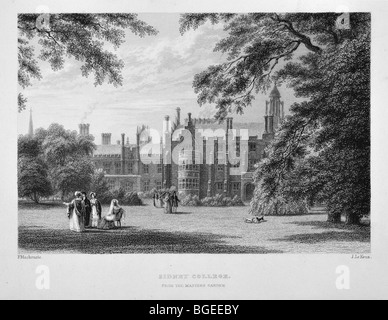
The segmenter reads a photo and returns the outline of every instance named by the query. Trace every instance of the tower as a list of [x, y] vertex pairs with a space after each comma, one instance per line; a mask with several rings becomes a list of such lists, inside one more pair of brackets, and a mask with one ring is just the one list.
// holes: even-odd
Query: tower
[[280, 100], [281, 96], [276, 83], [270, 94], [270, 101], [266, 101], [265, 125], [265, 136], [270, 138], [274, 136], [275, 132], [280, 126], [281, 123], [284, 119], [284, 102]]
[[30, 109], [30, 113], [29, 128], [28, 134], [30, 138], [31, 137], [32, 138], [34, 134], [33, 127], [32, 109]]
[[125, 169], [126, 165], [125, 158], [126, 154], [125, 149], [125, 135], [124, 133], [120, 136], [122, 136], [121, 145], [121, 174], [124, 175], [125, 175], [126, 171]]
[[91, 124], [79, 124], [79, 135], [83, 136], [87, 136], [89, 135], [90, 125]]
[[181, 108], [178, 107], [176, 110], [177, 111], [177, 115], [176, 122], [177, 126], [180, 126], [181, 122]]

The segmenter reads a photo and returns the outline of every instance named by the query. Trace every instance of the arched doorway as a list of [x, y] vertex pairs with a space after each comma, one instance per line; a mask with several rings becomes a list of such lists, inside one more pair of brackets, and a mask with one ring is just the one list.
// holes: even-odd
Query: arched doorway
[[248, 183], [247, 185], [246, 183], [245, 190], [245, 200], [247, 201], [251, 201], [254, 195], [255, 188], [254, 184], [250, 183]]

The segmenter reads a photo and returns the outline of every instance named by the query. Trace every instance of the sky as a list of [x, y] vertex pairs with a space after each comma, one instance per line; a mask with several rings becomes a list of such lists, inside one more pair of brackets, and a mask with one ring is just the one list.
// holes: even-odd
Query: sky
[[[63, 70], [54, 72], [47, 63], [40, 62], [43, 77], [40, 81], [34, 80], [32, 86], [22, 91], [28, 102], [28, 107], [33, 109], [34, 128], [46, 128], [52, 123], [62, 124], [66, 129], [77, 130], [80, 123], [90, 123], [90, 133], [95, 136], [97, 145], [101, 143], [101, 133], [112, 133], [112, 142], [118, 141], [124, 132], [133, 144], [136, 140], [135, 134], [137, 126], [146, 125], [158, 131], [162, 130], [164, 117], [169, 114], [174, 120], [177, 106], [182, 109], [182, 119], [186, 119], [189, 112], [195, 117], [208, 118], [214, 114], [214, 108], [210, 105], [199, 107], [192, 84], [195, 74], [205, 70], [211, 65], [217, 64], [226, 60], [226, 55], [212, 50], [217, 42], [225, 36], [222, 26], [207, 24], [194, 31], [190, 31], [181, 36], [179, 32], [179, 14], [138, 14], [140, 19], [155, 27], [160, 33], [156, 36], [138, 37], [127, 31], [126, 41], [115, 53], [126, 63], [122, 72], [124, 79], [123, 85], [117, 88], [108, 84], [95, 87], [93, 75], [88, 78], [82, 77], [79, 63], [71, 59], [67, 59]], [[265, 110], [265, 102], [268, 98], [268, 93], [257, 95], [252, 107], [248, 108], [243, 116], [234, 115], [234, 122], [257, 122], [262, 123]], [[292, 90], [284, 85], [278, 88], [285, 103], [286, 114], [290, 105], [300, 100], [294, 97]], [[29, 113], [27, 109], [18, 115], [18, 134], [28, 133]], [[36, 54], [40, 47], [36, 44]]]

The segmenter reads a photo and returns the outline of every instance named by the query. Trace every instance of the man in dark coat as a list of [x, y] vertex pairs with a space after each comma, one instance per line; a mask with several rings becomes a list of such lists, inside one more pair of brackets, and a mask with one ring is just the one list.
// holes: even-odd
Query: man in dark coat
[[90, 222], [91, 210], [91, 204], [87, 196], [86, 192], [82, 192], [82, 200], [85, 210], [85, 228], [87, 228], [91, 227]]

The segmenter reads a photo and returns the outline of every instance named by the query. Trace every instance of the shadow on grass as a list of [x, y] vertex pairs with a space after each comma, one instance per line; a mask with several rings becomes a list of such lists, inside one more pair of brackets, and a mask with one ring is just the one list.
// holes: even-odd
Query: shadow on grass
[[271, 241], [276, 241], [293, 242], [307, 244], [312, 244], [324, 242], [355, 242], [370, 243], [371, 239], [370, 226], [350, 226], [343, 223], [337, 224], [332, 223], [323, 221], [306, 221], [304, 222], [294, 222], [288, 223], [302, 227], [306, 227], [310, 226], [324, 231], [326, 232], [318, 233], [298, 234], [285, 237], [281, 239], [274, 239]]
[[66, 210], [66, 206], [61, 202], [43, 202], [38, 204], [33, 202], [24, 201], [20, 201], [19, 200], [18, 205], [19, 210], [49, 210], [55, 208], [64, 208], [64, 212]]
[[84, 254], [129, 254], [133, 253], [142, 254], [172, 253], [177, 254], [206, 254], [210, 253], [215, 254], [259, 254], [282, 253], [281, 251], [269, 250], [263, 247], [256, 247], [236, 246], [227, 244], [223, 241], [225, 237], [213, 234], [199, 233], [187, 233], [179, 232], [173, 233], [154, 230], [145, 230], [133, 227], [128, 227], [109, 231], [95, 230], [89, 230], [81, 235], [67, 230], [39, 229], [24, 227], [19, 227], [19, 248], [30, 252], [53, 253], [70, 252]]

